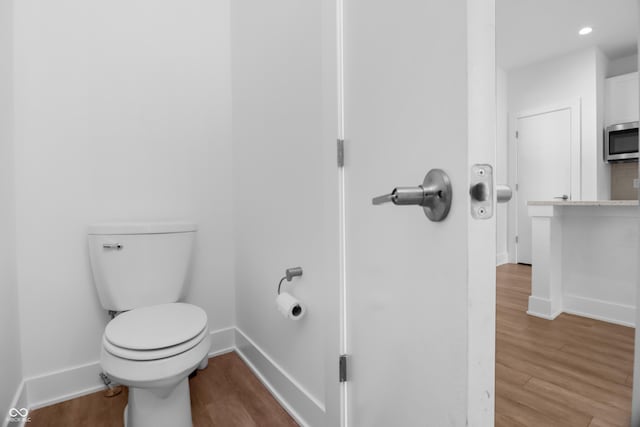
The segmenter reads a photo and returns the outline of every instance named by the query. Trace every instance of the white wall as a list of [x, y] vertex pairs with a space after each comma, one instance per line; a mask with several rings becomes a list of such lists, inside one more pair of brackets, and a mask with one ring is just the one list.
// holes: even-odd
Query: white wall
[[[496, 144], [496, 165], [495, 176], [497, 184], [508, 184], [508, 135], [507, 74], [502, 68], [496, 68], [496, 93], [497, 115], [496, 125], [497, 129]], [[496, 212], [497, 240], [496, 250], [497, 254], [496, 264], [501, 265], [509, 261], [507, 241], [508, 235], [508, 204], [498, 204]]]
[[509, 110], [511, 114], [565, 104], [569, 102], [581, 101], [582, 195], [583, 200], [598, 200], [598, 164], [602, 162], [602, 149], [598, 136], [598, 132], [596, 68], [599, 52], [595, 49], [589, 49], [523, 68], [509, 71], [508, 98]]
[[118, 0], [109, 2], [22, 0], [15, 4], [15, 113], [17, 212], [17, 258], [24, 371], [27, 378], [99, 360], [100, 339], [108, 317], [99, 304], [87, 260], [86, 225], [98, 221], [183, 219], [195, 221], [199, 227], [191, 287], [187, 298], [206, 309], [212, 330], [234, 324], [234, 288], [231, 192], [229, 6], [227, 1]]
[[[333, 54], [323, 55], [335, 21], [335, 12], [325, 10], [331, 2], [281, 0], [270, 2], [255, 0], [232, 1], [233, 150], [235, 239], [236, 243], [236, 301], [237, 325], [246, 336], [292, 380], [297, 389], [293, 394], [281, 389], [276, 390], [287, 400], [300, 393], [317, 403], [318, 412], [338, 396], [336, 374], [339, 332], [338, 326], [339, 276], [338, 191], [335, 147], [337, 131], [336, 94], [335, 82], [326, 81], [328, 76], [335, 76], [335, 43], [328, 48]], [[287, 320], [275, 309], [276, 287], [286, 267], [303, 266], [304, 276], [282, 286], [298, 298], [309, 307], [306, 317], [298, 322]], [[300, 415], [313, 425], [337, 425], [337, 419], [323, 419], [323, 415], [303, 411]], [[327, 364], [327, 356], [331, 351], [333, 357]]]
[[638, 55], [636, 54], [623, 57], [614, 59], [609, 61], [606, 77], [611, 77], [638, 71]]
[[0, 313], [0, 424], [2, 424], [22, 380], [22, 373], [20, 347], [18, 300], [15, 264], [15, 206], [13, 168], [13, 106], [12, 99], [13, 61], [12, 57], [13, 1], [0, 1], [0, 8], [0, 243]]
[[[608, 166], [602, 162], [602, 132], [603, 118], [597, 107], [603, 106], [603, 79], [607, 69], [606, 58], [598, 49], [591, 48], [558, 58], [509, 71], [507, 88], [508, 96], [508, 109], [510, 115], [580, 101], [581, 115], [581, 197], [573, 199], [589, 200], [608, 199], [610, 194]], [[511, 261], [515, 263], [515, 223], [516, 207], [513, 203], [509, 205], [508, 244]], [[508, 160], [510, 165], [514, 165], [516, 160], [516, 152], [514, 148], [514, 129], [508, 129], [509, 149]], [[509, 183], [515, 187], [515, 167], [509, 167]]]

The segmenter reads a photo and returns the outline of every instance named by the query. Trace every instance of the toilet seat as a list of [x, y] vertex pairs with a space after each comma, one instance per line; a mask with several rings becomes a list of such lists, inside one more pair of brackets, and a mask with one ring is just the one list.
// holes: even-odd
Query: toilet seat
[[113, 355], [122, 358], [136, 361], [155, 360], [171, 357], [189, 350], [200, 343], [208, 333], [208, 328], [205, 327], [200, 333], [190, 340], [173, 346], [158, 349], [146, 350], [134, 350], [120, 347], [110, 343], [104, 334], [103, 337], [103, 345], [104, 349]]
[[199, 307], [184, 303], [170, 303], [135, 309], [124, 313], [115, 318], [107, 325], [103, 337], [103, 346], [106, 351], [117, 357], [140, 361], [161, 359], [171, 357], [189, 350], [197, 345], [204, 339], [208, 332], [206, 313]]

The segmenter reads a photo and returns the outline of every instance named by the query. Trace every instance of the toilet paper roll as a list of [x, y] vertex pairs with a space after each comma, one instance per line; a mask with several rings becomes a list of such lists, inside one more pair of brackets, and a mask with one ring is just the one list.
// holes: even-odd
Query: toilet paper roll
[[305, 315], [306, 311], [305, 306], [298, 300], [287, 292], [281, 292], [276, 299], [276, 303], [280, 312], [281, 312], [283, 316], [289, 319], [295, 320], [299, 320]]

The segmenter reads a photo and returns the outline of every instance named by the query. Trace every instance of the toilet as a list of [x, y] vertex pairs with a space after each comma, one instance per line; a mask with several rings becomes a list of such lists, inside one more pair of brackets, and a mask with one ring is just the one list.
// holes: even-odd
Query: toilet
[[205, 367], [210, 347], [210, 339], [207, 316], [203, 308], [179, 301], [184, 297], [195, 235], [197, 226], [187, 223], [110, 223], [91, 225], [88, 230], [89, 255], [95, 283], [101, 305], [116, 316], [107, 324], [102, 338], [101, 367], [113, 381], [129, 387], [128, 403], [124, 413], [124, 424], [129, 427], [192, 426], [188, 376], [199, 367]]

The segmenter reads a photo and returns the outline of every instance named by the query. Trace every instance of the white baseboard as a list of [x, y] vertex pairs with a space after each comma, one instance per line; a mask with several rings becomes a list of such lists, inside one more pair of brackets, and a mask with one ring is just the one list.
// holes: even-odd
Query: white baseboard
[[237, 352], [276, 399], [285, 409], [301, 426], [318, 425], [325, 425], [326, 416], [324, 404], [313, 396], [273, 360], [253, 341], [239, 329], [236, 329], [236, 342]]
[[501, 252], [503, 253], [498, 253], [496, 256], [496, 266], [504, 265], [505, 264], [509, 263], [509, 254], [506, 252]]
[[[27, 407], [31, 410], [50, 405], [98, 391], [105, 388], [99, 376], [102, 371], [99, 361], [89, 363], [25, 379], [24, 383], [25, 397], [23, 407]], [[210, 332], [211, 340], [211, 347], [208, 357], [212, 357], [235, 350], [235, 328], [231, 327]]]
[[553, 313], [549, 315], [542, 313], [529, 310], [528, 309], [525, 313], [529, 315], [547, 320], [553, 320], [563, 313], [560, 311]]
[[82, 365], [60, 370], [37, 376], [31, 377], [25, 379], [28, 403], [31, 410], [57, 403], [101, 390], [104, 386], [99, 376], [102, 370], [98, 361]]
[[[323, 425], [326, 418], [324, 405], [304, 388], [247, 336], [239, 329], [232, 327], [211, 332], [211, 348], [208, 357], [213, 357], [235, 350], [265, 386], [286, 410], [301, 426], [316, 425]], [[98, 361], [25, 379], [16, 394], [15, 407], [26, 407], [32, 410], [95, 392], [105, 388], [98, 375], [102, 371]], [[11, 427], [17, 424], [12, 423]]]
[[549, 320], [555, 319], [558, 315], [562, 313], [562, 310], [552, 311], [551, 306], [551, 301], [546, 299], [538, 298], [540, 297], [529, 296], [528, 303], [528, 309], [526, 313], [529, 315]]
[[230, 327], [228, 328], [222, 329], [210, 332], [211, 340], [211, 349], [208, 355], [209, 358], [234, 351], [236, 347], [236, 331], [235, 327]]
[[[17, 389], [11, 404], [10, 408], [15, 408], [20, 409], [25, 408], [29, 408], [27, 401], [27, 397], [25, 383], [23, 380], [19, 385]], [[19, 422], [13, 422], [9, 423], [8, 414], [0, 414], [0, 416], [4, 416], [2, 424], [3, 427], [25, 427], [25, 421]]]
[[612, 323], [630, 327], [635, 327], [635, 307], [633, 306], [614, 303], [588, 298], [565, 294], [563, 297], [563, 311], [567, 313], [581, 316]]

